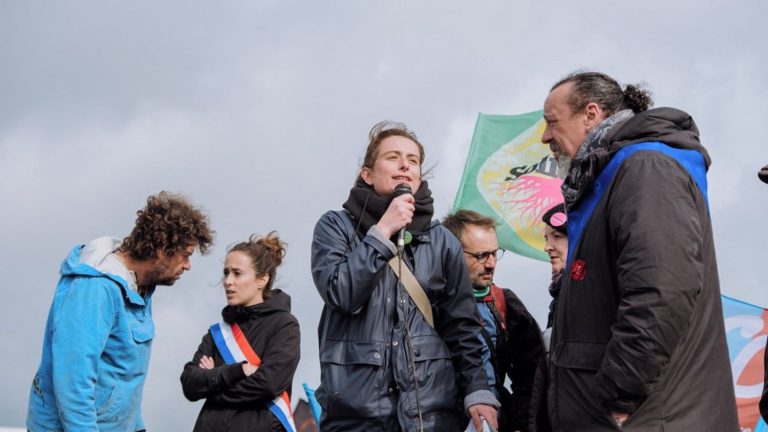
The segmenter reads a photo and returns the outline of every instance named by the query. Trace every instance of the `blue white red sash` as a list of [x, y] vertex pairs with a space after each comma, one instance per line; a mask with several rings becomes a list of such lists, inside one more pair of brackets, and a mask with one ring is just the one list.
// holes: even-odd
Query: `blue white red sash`
[[[222, 357], [227, 364], [241, 363], [245, 361], [257, 367], [261, 365], [261, 359], [253, 350], [246, 338], [237, 324], [230, 325], [224, 322], [219, 322], [212, 325], [210, 329], [212, 335], [215, 343]], [[285, 391], [279, 396], [268, 404], [268, 408], [277, 418], [288, 432], [296, 432], [297, 430], [295, 426], [290, 405], [290, 400], [288, 395]]]

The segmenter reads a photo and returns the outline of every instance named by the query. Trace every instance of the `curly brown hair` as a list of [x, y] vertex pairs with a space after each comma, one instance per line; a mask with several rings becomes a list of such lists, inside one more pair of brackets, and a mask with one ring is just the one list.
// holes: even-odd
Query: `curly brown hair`
[[182, 195], [163, 191], [148, 197], [146, 206], [138, 211], [135, 226], [129, 236], [125, 238], [119, 250], [128, 253], [132, 257], [139, 260], [155, 258], [158, 250], [163, 250], [166, 255], [171, 256], [191, 245], [197, 248], [201, 254], [206, 254], [213, 243], [215, 232], [209, 228], [209, 219], [201, 210], [192, 204]]
[[286, 253], [286, 244], [281, 241], [276, 231], [272, 231], [265, 236], [261, 237], [255, 234], [251, 235], [247, 241], [236, 244], [228, 249], [227, 253], [238, 251], [244, 253], [250, 258], [254, 270], [258, 278], [268, 273], [269, 279], [263, 291], [264, 298], [270, 298], [274, 293], [272, 289], [276, 274], [277, 267], [282, 263]]

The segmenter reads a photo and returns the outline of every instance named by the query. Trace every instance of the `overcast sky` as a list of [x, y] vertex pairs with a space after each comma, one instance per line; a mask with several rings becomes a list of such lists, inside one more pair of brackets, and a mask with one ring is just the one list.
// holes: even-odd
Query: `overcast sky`
[[[292, 2], [288, 1], [36, 2], [0, 1], [0, 227], [2, 367], [0, 371], [0, 425], [23, 426], [29, 385], [39, 362], [43, 329], [61, 261], [72, 246], [102, 235], [126, 236], [147, 196], [164, 189], [184, 193], [209, 212], [218, 240], [210, 256], [193, 258], [192, 269], [174, 287], [159, 287], [154, 304], [156, 335], [142, 409], [149, 431], [190, 430], [201, 406], [184, 400], [178, 378], [210, 323], [217, 321], [225, 300], [219, 281], [226, 246], [253, 234], [277, 230], [290, 247], [276, 283], [293, 297], [293, 310], [302, 327], [302, 359], [294, 381], [294, 396], [301, 396], [300, 383], [320, 384], [316, 329], [322, 303], [309, 273], [309, 251], [314, 224], [322, 213], [341, 206], [356, 175], [370, 126], [383, 119], [400, 120], [413, 129], [426, 147], [426, 166], [435, 166], [430, 183], [436, 199], [436, 216], [441, 217], [452, 207], [478, 113], [511, 114], [540, 110], [550, 86], [568, 72], [583, 68], [605, 71], [623, 83], [647, 82], [658, 106], [675, 106], [694, 116], [713, 161], [709, 174], [710, 198], [723, 294], [768, 307], [765, 279], [768, 186], [757, 181], [756, 171], [768, 162], [767, 26], [768, 2], [757, 0], [737, 2], [716, 1], [574, 2], [529, 1]], [[496, 282], [516, 291], [540, 322], [547, 316], [549, 264], [507, 254], [498, 266]]]

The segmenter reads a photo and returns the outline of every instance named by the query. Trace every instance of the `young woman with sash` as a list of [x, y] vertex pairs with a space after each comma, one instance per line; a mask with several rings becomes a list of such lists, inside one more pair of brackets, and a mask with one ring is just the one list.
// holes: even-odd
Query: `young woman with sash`
[[277, 268], [281, 263], [285, 253], [285, 245], [273, 231], [265, 237], [251, 236], [248, 241], [236, 244], [228, 250], [223, 273], [223, 283], [227, 304], [222, 313], [223, 320], [212, 325], [191, 361], [185, 365], [181, 378], [184, 394], [191, 401], [206, 399], [194, 428], [194, 432], [231, 431], [296, 431], [290, 408], [290, 394], [293, 376], [299, 361], [300, 336], [298, 322], [290, 311], [290, 296], [278, 289], [272, 288]]
[[320, 429], [324, 432], [464, 431], [468, 414], [480, 430], [482, 416], [495, 427], [497, 401], [489, 390], [481, 359], [480, 326], [475, 317], [476, 309], [460, 243], [449, 231], [433, 219], [433, 199], [426, 181], [422, 180], [423, 148], [413, 133], [401, 123], [382, 122], [372, 129], [360, 174], [341, 210], [326, 212], [315, 226], [311, 259], [313, 280], [324, 303], [319, 329], [321, 383], [315, 394], [323, 410]]

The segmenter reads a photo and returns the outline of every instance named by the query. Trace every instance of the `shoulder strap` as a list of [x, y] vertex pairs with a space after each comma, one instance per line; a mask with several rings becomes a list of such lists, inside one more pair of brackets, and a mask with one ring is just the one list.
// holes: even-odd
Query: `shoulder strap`
[[[481, 328], [480, 334], [486, 346], [488, 347], [490, 355], [490, 363], [494, 373], [495, 379], [495, 385], [497, 392], [501, 392], [504, 387], [504, 376], [502, 372], [497, 354], [496, 348], [489, 333], [483, 324]], [[497, 338], [501, 336], [501, 334], [497, 334]]]
[[502, 330], [506, 330], [506, 319], [507, 313], [506, 300], [503, 293], [502, 289], [495, 285], [491, 285], [490, 291], [494, 301], [494, 303], [499, 313], [501, 320], [500, 324], [502, 328]]
[[489, 288], [489, 293], [480, 300], [486, 304], [487, 304], [502, 331], [506, 331], [506, 318], [507, 312], [506, 301], [502, 289], [494, 285]]
[[[408, 293], [430, 326], [434, 328], [434, 323], [431, 305], [425, 291], [406, 264], [400, 263], [396, 255], [388, 263], [402, 283]], [[399, 268], [402, 268], [402, 274], [399, 273]]]

